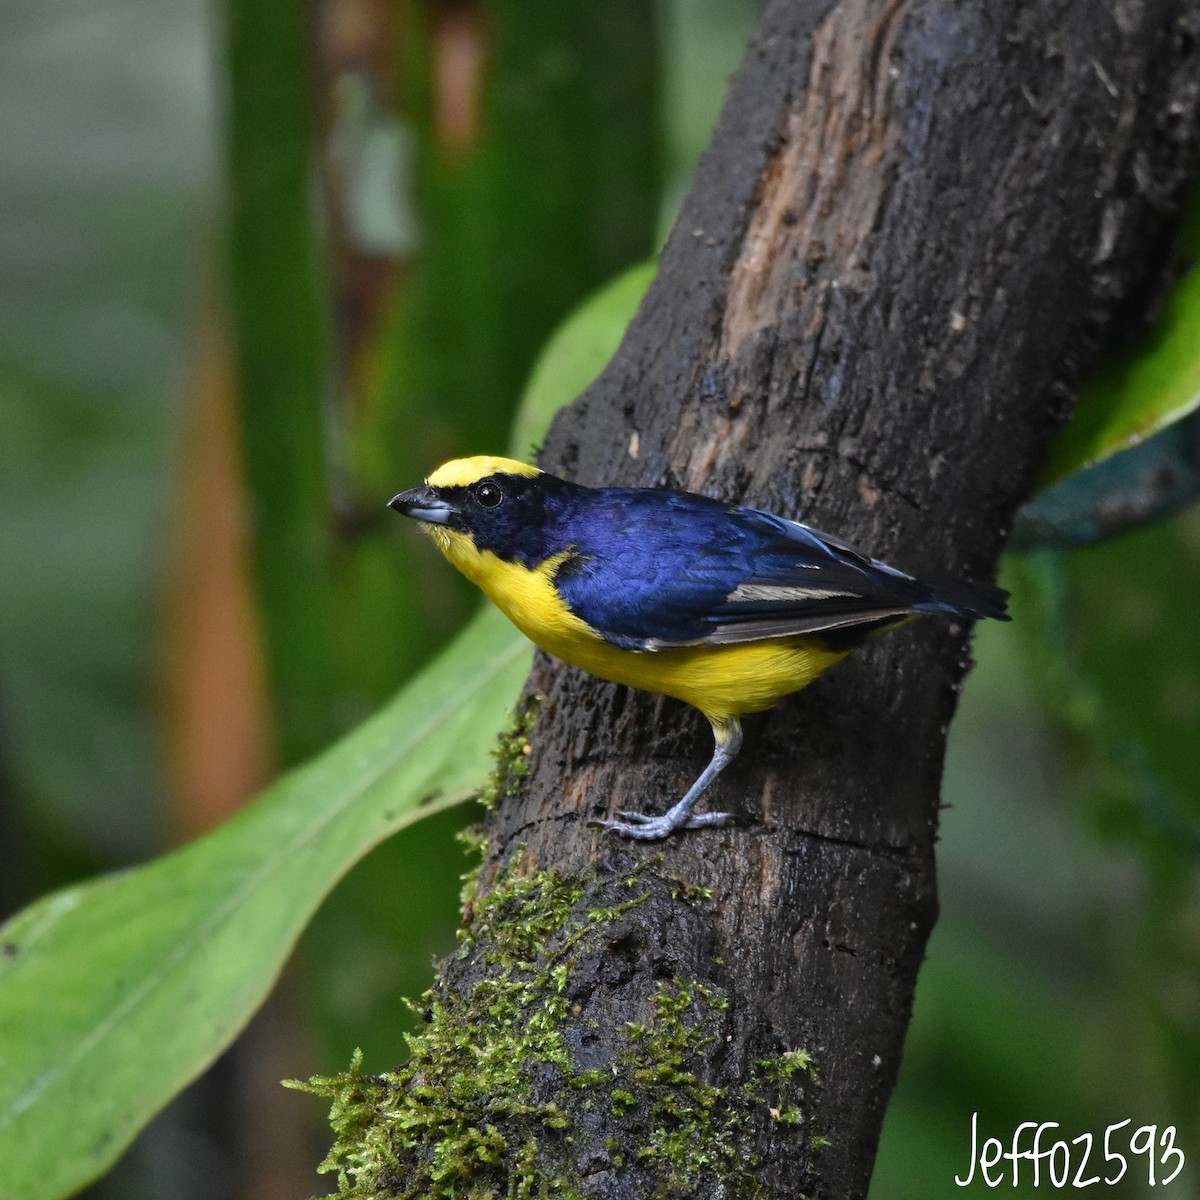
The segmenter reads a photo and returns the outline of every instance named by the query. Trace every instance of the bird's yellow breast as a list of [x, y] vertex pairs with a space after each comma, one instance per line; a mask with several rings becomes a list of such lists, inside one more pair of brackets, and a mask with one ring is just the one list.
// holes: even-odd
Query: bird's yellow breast
[[676, 697], [718, 719], [768, 709], [789, 693], [801, 690], [848, 653], [829, 649], [812, 637], [796, 636], [740, 644], [667, 648], [653, 651], [627, 650], [607, 642], [568, 607], [553, 584], [553, 575], [569, 551], [555, 555], [531, 569], [478, 549], [469, 536], [436, 525], [425, 527], [450, 562], [482, 590], [528, 638], [552, 654], [599, 677], [642, 690]]

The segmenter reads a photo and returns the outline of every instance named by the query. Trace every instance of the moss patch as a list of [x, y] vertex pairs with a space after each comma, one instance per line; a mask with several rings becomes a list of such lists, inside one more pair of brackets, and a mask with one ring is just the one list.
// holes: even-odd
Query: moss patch
[[[622, 1024], [612, 1054], [612, 1038], [600, 1039], [586, 1012], [596, 966], [631, 926], [634, 911], [648, 899], [637, 871], [602, 882], [592, 873], [568, 880], [548, 871], [523, 875], [514, 862], [489, 894], [475, 902], [471, 924], [461, 933], [458, 957], [419, 1005], [426, 1026], [408, 1038], [410, 1058], [393, 1073], [366, 1076], [357, 1053], [348, 1072], [293, 1085], [330, 1099], [335, 1142], [321, 1169], [337, 1173], [341, 1198], [580, 1198], [574, 1163], [586, 1156], [589, 1172], [612, 1172], [638, 1180], [633, 1195], [691, 1197], [706, 1183], [721, 1179], [727, 1196], [760, 1197], [751, 1131], [769, 1120], [801, 1140], [802, 1090], [812, 1077], [812, 1062], [802, 1050], [758, 1061], [742, 1086], [726, 1090], [704, 1080], [705, 1051], [724, 1039], [726, 997], [718, 988], [680, 978], [659, 981], [637, 1010], [646, 1019]], [[599, 1045], [609, 1057], [597, 1064]]]
[[530, 737], [548, 699], [541, 694], [524, 695], [511, 713], [511, 721], [508, 729], [500, 734], [492, 753], [496, 762], [478, 799], [486, 810], [494, 809], [503, 800], [519, 795], [525, 790], [530, 771], [529, 762], [531, 751]]
[[[530, 770], [531, 745], [529, 739], [538, 719], [548, 703], [547, 697], [540, 693], [523, 696], [510, 712], [508, 729], [500, 733], [492, 750], [494, 765], [476, 800], [485, 811], [491, 811], [503, 800], [520, 795], [527, 786]], [[460, 831], [456, 837], [473, 863], [461, 877], [462, 883], [460, 894], [461, 908], [469, 922], [478, 888], [478, 880], [487, 858], [488, 840], [483, 823], [475, 823]]]

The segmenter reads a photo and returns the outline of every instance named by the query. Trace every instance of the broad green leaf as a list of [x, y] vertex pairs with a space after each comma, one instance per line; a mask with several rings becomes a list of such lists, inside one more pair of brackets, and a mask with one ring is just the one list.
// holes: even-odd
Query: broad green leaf
[[1141, 442], [1200, 408], [1200, 194], [1193, 199], [1180, 241], [1179, 258], [1187, 266], [1168, 298], [1161, 314], [1146, 340], [1110, 363], [1082, 388], [1075, 416], [1056, 441], [1041, 481], [1042, 489]]
[[1034, 497], [1018, 511], [1009, 544], [1010, 550], [1025, 551], [1041, 547], [1070, 548], [1099, 542], [1163, 518], [1188, 506], [1200, 495], [1200, 409], [1137, 444], [1070, 475]]
[[602, 371], [618, 348], [626, 330], [657, 270], [657, 259], [627, 270], [607, 284], [581, 305], [563, 322], [548, 342], [534, 367], [514, 427], [510, 451], [517, 458], [531, 457], [558, 409], [585, 390]]
[[231, 821], [203, 839], [142, 867], [85, 883], [39, 900], [0, 929], [0, 1200], [52, 1200], [72, 1193], [106, 1170], [151, 1116], [230, 1042], [264, 998], [312, 910], [352, 864], [384, 838], [418, 819], [462, 800], [487, 777], [491, 741], [530, 667], [530, 645], [490, 607], [383, 711], [324, 754], [288, 775]]

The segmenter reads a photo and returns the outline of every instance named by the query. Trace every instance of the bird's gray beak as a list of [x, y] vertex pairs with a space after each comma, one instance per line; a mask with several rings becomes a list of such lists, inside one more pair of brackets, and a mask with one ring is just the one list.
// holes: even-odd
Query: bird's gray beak
[[390, 500], [388, 506], [403, 515], [428, 524], [447, 525], [459, 512], [453, 505], [438, 495], [434, 489], [426, 485], [400, 493]]

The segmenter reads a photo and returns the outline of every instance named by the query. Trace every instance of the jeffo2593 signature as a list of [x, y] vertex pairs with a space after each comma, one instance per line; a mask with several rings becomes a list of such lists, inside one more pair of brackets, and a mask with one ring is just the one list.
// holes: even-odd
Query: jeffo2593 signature
[[968, 1187], [977, 1179], [990, 1189], [1007, 1183], [1014, 1187], [1022, 1185], [1079, 1188], [1116, 1185], [1130, 1172], [1143, 1172], [1150, 1188], [1171, 1183], [1185, 1167], [1185, 1154], [1176, 1144], [1176, 1127], [1147, 1124], [1132, 1128], [1131, 1117], [1108, 1125], [1101, 1135], [1085, 1132], [1070, 1138], [1058, 1134], [1060, 1123], [1028, 1121], [1017, 1124], [1007, 1145], [996, 1137], [988, 1137], [981, 1142], [977, 1111], [971, 1117], [971, 1149], [965, 1175], [955, 1175], [954, 1182], [961, 1187]]

